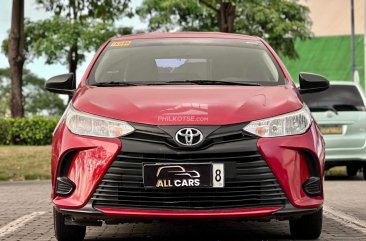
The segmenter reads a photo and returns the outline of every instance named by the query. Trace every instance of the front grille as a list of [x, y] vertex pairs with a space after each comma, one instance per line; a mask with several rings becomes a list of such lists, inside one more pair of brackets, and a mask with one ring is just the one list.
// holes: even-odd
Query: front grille
[[[164, 145], [172, 149], [183, 149], [177, 143], [174, 139], [175, 133], [184, 126], [159, 126], [138, 124], [134, 123], [133, 126], [136, 131], [123, 138], [126, 140], [131, 140], [140, 142], [160, 144]], [[200, 149], [207, 148], [214, 145], [236, 141], [253, 139], [254, 137], [249, 133], [243, 131], [243, 127], [247, 124], [240, 123], [242, 124], [238, 124], [219, 126], [192, 126], [202, 131], [204, 135], [204, 141], [198, 146]]]
[[[140, 153], [123, 151], [115, 159], [102, 180], [92, 198], [94, 206], [100, 208], [105, 207], [126, 208], [149, 209], [180, 210], [203, 210], [226, 209], [283, 206], [286, 201], [286, 197], [266, 162], [258, 152], [254, 151], [223, 153], [188, 152], [171, 154]], [[224, 163], [225, 167], [225, 188], [220, 188], [168, 189], [145, 189], [143, 185], [142, 168], [143, 163], [158, 163], [196, 162], [201, 162]]]

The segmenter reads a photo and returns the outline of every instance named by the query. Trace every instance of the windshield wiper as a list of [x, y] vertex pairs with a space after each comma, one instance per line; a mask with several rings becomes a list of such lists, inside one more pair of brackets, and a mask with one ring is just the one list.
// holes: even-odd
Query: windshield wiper
[[165, 85], [182, 84], [186, 84], [207, 85], [231, 85], [252, 86], [260, 86], [260, 84], [259, 83], [251, 82], [238, 82], [232, 81], [210, 80], [204, 80], [199, 79], [195, 80], [180, 80], [168, 81], [146, 82], [121, 82], [117, 81], [105, 82], [101, 82], [93, 84], [92, 86], [104, 87], [115, 86], [132, 86], [151, 85]]
[[179, 80], [173, 81], [168, 81], [165, 83], [170, 84], [185, 84], [183, 83], [202, 85], [233, 85], [252, 86], [260, 86], [261, 84], [253, 82], [239, 82], [231, 81], [213, 80], [204, 80], [199, 79], [195, 80], [187, 80], [177, 81]]
[[136, 83], [130, 82], [123, 82], [115, 81], [112, 81], [108, 82], [101, 82], [93, 84], [92, 86], [104, 87], [115, 86], [137, 86], [141, 85]]

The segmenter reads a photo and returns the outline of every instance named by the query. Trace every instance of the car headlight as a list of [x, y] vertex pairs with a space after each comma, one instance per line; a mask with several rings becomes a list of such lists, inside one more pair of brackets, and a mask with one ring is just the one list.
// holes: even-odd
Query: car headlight
[[262, 137], [277, 137], [282, 136], [297, 135], [305, 133], [311, 125], [312, 118], [308, 108], [305, 104], [304, 107], [297, 111], [277, 116], [265, 119], [253, 121], [243, 128], [246, 131], [252, 134]]
[[63, 118], [65, 118], [67, 128], [73, 133], [79, 135], [99, 137], [112, 138], [123, 136], [128, 134], [134, 131], [134, 128], [126, 122], [122, 121], [115, 120], [91, 114], [78, 111], [71, 106], [71, 103], [65, 112]]

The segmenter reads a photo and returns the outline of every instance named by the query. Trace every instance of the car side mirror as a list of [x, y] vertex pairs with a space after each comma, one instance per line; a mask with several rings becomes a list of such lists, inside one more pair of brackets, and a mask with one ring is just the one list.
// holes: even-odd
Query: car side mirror
[[324, 77], [320, 75], [309, 73], [300, 73], [299, 75], [299, 79], [300, 85], [299, 90], [300, 94], [319, 92], [323, 91], [329, 88], [329, 81]]
[[71, 96], [74, 94], [76, 88], [76, 84], [75, 75], [72, 73], [67, 73], [69, 74], [64, 74], [55, 76], [46, 81], [45, 88], [47, 90], [51, 92], [59, 94], [63, 94]]

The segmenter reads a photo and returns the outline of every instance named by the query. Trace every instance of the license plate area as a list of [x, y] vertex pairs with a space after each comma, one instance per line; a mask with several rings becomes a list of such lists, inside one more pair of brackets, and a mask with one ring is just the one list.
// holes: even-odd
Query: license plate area
[[217, 188], [224, 187], [224, 164], [220, 163], [152, 163], [143, 163], [143, 179], [145, 188], [158, 189], [170, 188], [171, 189], [196, 188]]
[[320, 130], [323, 135], [341, 135], [343, 133], [343, 129], [342, 125], [320, 125]]

